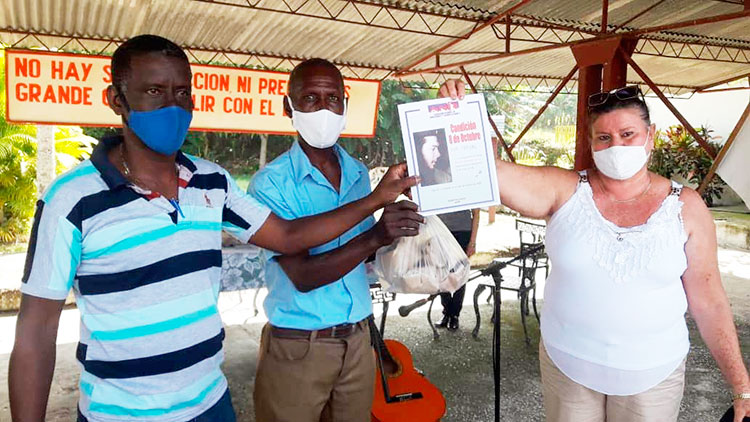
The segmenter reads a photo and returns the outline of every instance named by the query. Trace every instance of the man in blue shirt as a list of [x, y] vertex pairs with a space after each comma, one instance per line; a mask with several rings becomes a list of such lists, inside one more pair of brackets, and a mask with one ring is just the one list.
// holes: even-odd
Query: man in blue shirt
[[[373, 394], [375, 365], [366, 318], [373, 312], [363, 261], [380, 247], [389, 244], [398, 236], [415, 235], [420, 218], [415, 204], [405, 201], [388, 206], [378, 224], [370, 217], [331, 242], [297, 255], [274, 254], [269, 257], [266, 274], [269, 293], [264, 305], [269, 322], [263, 329], [254, 394], [256, 420], [266, 422], [369, 421]], [[335, 66], [323, 59], [311, 59], [300, 64], [292, 71], [289, 81], [289, 95], [285, 100], [285, 109], [299, 135], [299, 141], [255, 176], [249, 188], [250, 193], [283, 218], [296, 218], [332, 210], [368, 195], [370, 191], [368, 171], [364, 165], [347, 154], [336, 142], [345, 125], [346, 107], [343, 78]]]

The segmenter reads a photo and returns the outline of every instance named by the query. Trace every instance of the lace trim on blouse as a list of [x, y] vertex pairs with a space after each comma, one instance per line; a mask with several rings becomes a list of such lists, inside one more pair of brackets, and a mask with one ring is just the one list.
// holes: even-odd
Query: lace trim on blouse
[[594, 261], [611, 276], [616, 283], [623, 283], [644, 272], [653, 269], [658, 263], [654, 258], [660, 255], [658, 251], [668, 249], [677, 240], [684, 244], [687, 238], [684, 228], [681, 211], [683, 203], [678, 199], [683, 186], [673, 181], [671, 192], [656, 211], [652, 214], [644, 224], [631, 227], [621, 227], [605, 219], [596, 206], [587, 173], [584, 171], [579, 174], [579, 185], [572, 199], [574, 203], [566, 217], [566, 223], [574, 227], [586, 227], [583, 231], [588, 243], [594, 252], [593, 257]]

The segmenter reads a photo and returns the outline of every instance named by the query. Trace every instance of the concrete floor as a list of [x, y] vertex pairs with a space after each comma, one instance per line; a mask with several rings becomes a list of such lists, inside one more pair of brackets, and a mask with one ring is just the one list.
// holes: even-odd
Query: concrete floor
[[[468, 302], [461, 319], [461, 329], [457, 332], [441, 332], [441, 339], [434, 341], [426, 321], [426, 309], [420, 309], [404, 319], [395, 311], [398, 305], [411, 302], [415, 297], [403, 296], [390, 308], [385, 337], [400, 340], [411, 349], [416, 364], [445, 394], [448, 409], [443, 422], [491, 421], [494, 413], [491, 365], [491, 306], [482, 299], [480, 307], [482, 322], [479, 339], [473, 339], [470, 332], [476, 319]], [[527, 422], [544, 420], [538, 364], [538, 324], [532, 316], [528, 325], [531, 335], [531, 345], [527, 346], [524, 341], [517, 301], [504, 298], [501, 320], [501, 417], [503, 421]], [[730, 403], [726, 386], [712, 358], [702, 342], [692, 321], [688, 320], [693, 344], [688, 359], [687, 384], [679, 421], [716, 421]], [[262, 314], [245, 322], [227, 326], [225, 373], [228, 377], [239, 422], [254, 422], [252, 395], [260, 332], [263, 322]], [[74, 358], [75, 343], [58, 345], [56, 370], [51, 391], [47, 417], [48, 422], [74, 421], [77, 392], [78, 368]], [[725, 283], [735, 306], [735, 315], [746, 362], [750, 354], [750, 299], [747, 279], [725, 275]], [[7, 367], [9, 354], [1, 354], [0, 359], [0, 422], [10, 421], [7, 397]], [[440, 318], [439, 304], [433, 311], [433, 319]], [[474, 290], [473, 282], [468, 288], [467, 300]]]

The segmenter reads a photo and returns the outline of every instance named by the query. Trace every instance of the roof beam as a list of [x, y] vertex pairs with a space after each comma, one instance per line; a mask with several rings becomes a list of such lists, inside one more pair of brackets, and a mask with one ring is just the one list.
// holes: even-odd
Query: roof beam
[[467, 39], [477, 32], [490, 26], [519, 8], [531, 2], [533, 0], [521, 0], [513, 6], [494, 16], [494, 17], [480, 25], [476, 25], [473, 29], [465, 34], [461, 39], [448, 42], [439, 48], [415, 61], [404, 67], [406, 69], [410, 69], [438, 55], [442, 52], [458, 43], [463, 39]]
[[750, 72], [745, 74], [739, 75], [718, 81], [699, 87], [696, 91], [704, 91], [727, 83], [736, 81], [745, 78], [750, 78]]
[[[647, 55], [659, 57], [730, 63], [750, 64], [750, 48], [743, 49], [723, 46], [719, 47], [713, 47], [694, 43], [667, 41], [659, 41], [648, 39], [640, 39], [633, 54]], [[454, 51], [441, 53], [441, 57], [463, 55], [496, 55], [507, 54], [505, 50], [479, 50], [475, 51]], [[541, 44], [556, 45], [560, 42], [545, 40], [532, 40]], [[533, 41], [527, 38], [513, 37], [505, 41]]]
[[[83, 49], [87, 54], [104, 55], [108, 48], [116, 46], [125, 41], [125, 39], [109, 39], [93, 37], [67, 36], [20, 31], [9, 28], [0, 28], [0, 42], [15, 48], [23, 48], [23, 42], [31, 38], [48, 50], [55, 49], [65, 50], [65, 47], [74, 43]], [[212, 49], [187, 45], [181, 45], [193, 63], [205, 63], [213, 61], [220, 61], [236, 67], [250, 67], [249, 63], [254, 57], [262, 63], [260, 67], [275, 71], [284, 61], [292, 64], [303, 61], [312, 57], [304, 57], [270, 53], [227, 49]], [[366, 76], [359, 75], [355, 69], [361, 69], [369, 71], [382, 71], [390, 74], [397, 68], [370, 64], [358, 64], [333, 59], [332, 63], [343, 69], [347, 69], [356, 77], [366, 79]], [[197, 57], [195, 53], [215, 53], [209, 60], [202, 60]], [[11, 41], [3, 38], [3, 34], [9, 34], [23, 36], [20, 40]], [[86, 42], [106, 43], [104, 48], [93, 48], [86, 46]], [[49, 45], [38, 37], [55, 39], [59, 40], [59, 44]], [[229, 55], [241, 56], [246, 60], [242, 63], [238, 63], [232, 60]], [[265, 60], [279, 60], [276, 66], [261, 61]]]
[[[464, 26], [476, 25], [481, 19], [456, 16], [446, 13], [441, 13], [411, 9], [402, 6], [379, 4], [365, 1], [347, 0], [339, 0], [335, 2], [338, 8], [327, 7], [318, 0], [304, 0], [293, 8], [286, 2], [276, 2], [277, 8], [265, 6], [266, 2], [260, 1], [253, 2], [248, 1], [240, 3], [229, 0], [192, 0], [190, 1], [229, 7], [256, 10], [265, 12], [285, 14], [365, 26], [448, 38], [461, 39], [461, 34], [447, 32], [443, 28], [452, 26], [444, 25], [447, 21], [464, 22]], [[406, 27], [416, 17], [421, 17], [426, 29], [411, 29]], [[443, 19], [442, 23], [433, 29], [424, 20], [424, 16], [438, 17]], [[325, 13], [318, 14], [306, 13], [305, 8], [309, 3], [320, 7]], [[412, 14], [404, 23], [398, 21], [393, 12]], [[356, 18], [346, 18], [342, 16], [342, 12], [347, 9], [354, 9]], [[370, 17], [366, 17], [361, 8], [363, 7], [376, 9], [375, 13], [368, 13]], [[376, 18], [380, 19], [382, 23], [375, 23]]]
[[540, 47], [533, 48], [507, 53], [502, 53], [485, 57], [451, 63], [447, 65], [437, 66], [430, 68], [414, 70], [410, 70], [414, 65], [407, 66], [396, 72], [396, 76], [405, 76], [417, 73], [432, 72], [436, 72], [452, 68], [519, 55], [527, 54], [573, 46], [588, 42], [622, 36], [623, 37], [633, 37], [645, 34], [676, 29], [726, 21], [742, 18], [750, 16], [750, 9], [739, 12], [719, 15], [703, 18], [644, 28], [622, 33], [608, 33], [589, 39], [568, 42]]

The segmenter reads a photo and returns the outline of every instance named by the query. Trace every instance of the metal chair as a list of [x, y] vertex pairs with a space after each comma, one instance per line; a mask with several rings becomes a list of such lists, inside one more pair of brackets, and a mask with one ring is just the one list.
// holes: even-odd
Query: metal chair
[[[536, 273], [539, 268], [540, 257], [544, 256], [544, 246], [541, 242], [535, 244], [522, 244], [519, 255], [509, 261], [495, 261], [482, 271], [481, 275], [491, 275], [493, 279], [493, 284], [479, 283], [474, 294], [474, 307], [476, 318], [476, 324], [472, 332], [473, 337], [477, 339], [481, 320], [478, 303], [480, 294], [488, 287], [497, 293], [492, 296], [496, 301], [499, 296], [499, 290], [515, 291], [518, 295], [523, 328], [526, 343], [531, 344], [526, 323], [526, 317], [530, 314], [529, 305], [530, 300], [533, 306], [534, 314], [539, 322], [539, 316], [535, 297], [536, 289]], [[518, 285], [508, 285], [500, 271], [507, 266], [519, 266]], [[493, 318], [500, 318], [497, 313], [493, 311]]]
[[[516, 229], [519, 234], [519, 241], [521, 249], [536, 244], [543, 243], [546, 235], [546, 225], [527, 221], [526, 220], [516, 219]], [[538, 268], [545, 268], [545, 280], [549, 273], [549, 259], [545, 251], [543, 251], [539, 256]]]
[[374, 283], [369, 285], [372, 304], [383, 304], [383, 312], [381, 318], [379, 330], [382, 335], [385, 330], [385, 326], [390, 302], [395, 300], [396, 294], [383, 290], [380, 283]]

